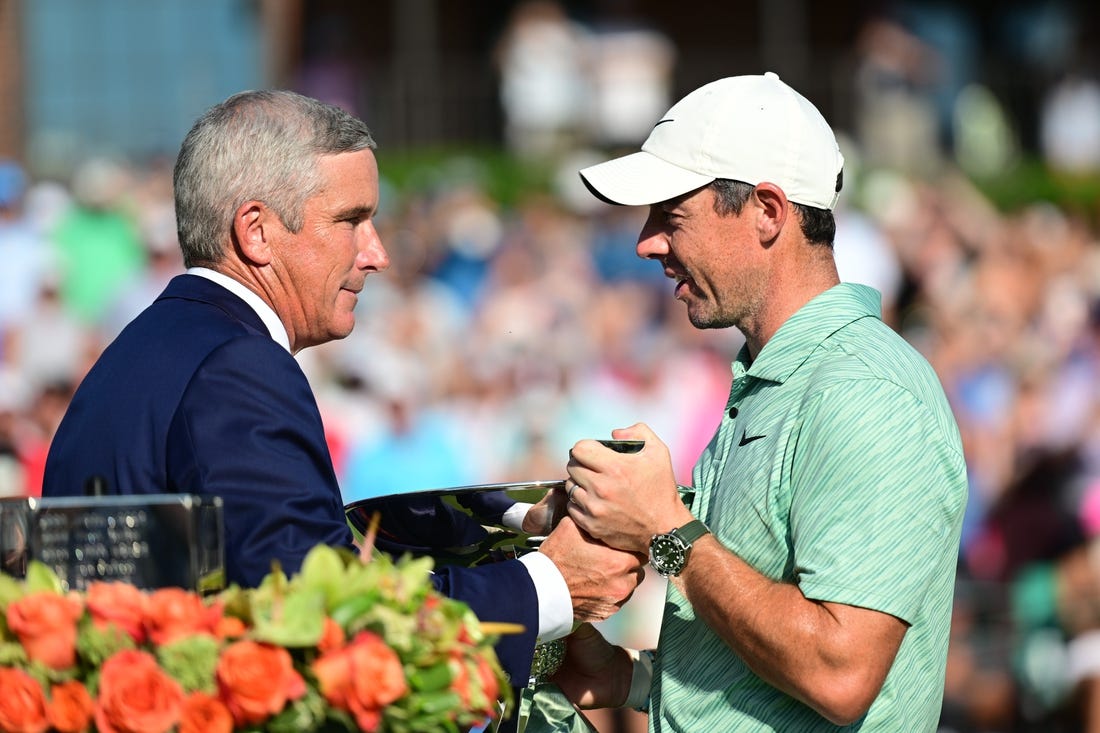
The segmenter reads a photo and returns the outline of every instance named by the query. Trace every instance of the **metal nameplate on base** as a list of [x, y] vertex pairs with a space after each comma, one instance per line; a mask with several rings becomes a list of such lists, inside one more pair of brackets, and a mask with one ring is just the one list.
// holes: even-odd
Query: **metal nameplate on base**
[[29, 561], [38, 560], [53, 569], [67, 589], [84, 590], [91, 581], [122, 581], [144, 589], [179, 587], [205, 593], [225, 588], [224, 535], [222, 501], [218, 497], [167, 494], [156, 495], [0, 499], [0, 570], [19, 579], [25, 576]]

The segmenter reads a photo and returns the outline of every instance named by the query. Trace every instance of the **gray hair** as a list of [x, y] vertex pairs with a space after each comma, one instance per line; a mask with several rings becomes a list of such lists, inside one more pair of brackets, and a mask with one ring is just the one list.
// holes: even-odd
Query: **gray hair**
[[269, 206], [292, 233], [301, 230], [304, 204], [318, 190], [320, 182], [315, 160], [321, 156], [375, 148], [375, 143], [365, 123], [337, 107], [288, 91], [242, 91], [210, 109], [195, 123], [183, 142], [175, 165], [173, 179], [178, 236], [185, 266], [217, 263], [226, 256], [226, 244], [237, 207], [249, 200], [259, 200]]

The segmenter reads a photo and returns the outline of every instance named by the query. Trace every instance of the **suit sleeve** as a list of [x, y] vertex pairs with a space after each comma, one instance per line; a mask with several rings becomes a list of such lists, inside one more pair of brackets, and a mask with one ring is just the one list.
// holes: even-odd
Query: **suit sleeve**
[[277, 559], [285, 573], [296, 573], [309, 550], [319, 543], [352, 548], [352, 536], [345, 519], [341, 497], [324, 434], [320, 415], [306, 378], [291, 355], [267, 337], [251, 337], [230, 341], [209, 355], [188, 386], [169, 432], [168, 467], [174, 490], [220, 496], [224, 505], [227, 579], [248, 586], [257, 585]]
[[[307, 380], [293, 358], [268, 338], [251, 338], [232, 341], [210, 355], [189, 386], [169, 434], [169, 473], [179, 485], [174, 490], [221, 496], [224, 503], [227, 574], [230, 580], [249, 586], [258, 584], [276, 559], [288, 575], [298, 570], [306, 553], [317, 544], [352, 547], [352, 537], [344, 516], [342, 500], [325, 439], [322, 422]], [[496, 647], [499, 660], [515, 685], [527, 684], [538, 626], [538, 603], [534, 585], [526, 568], [516, 560], [469, 568], [441, 567], [432, 579], [439, 592], [466, 603], [480, 620], [513, 622], [525, 626], [522, 634], [503, 636]]]

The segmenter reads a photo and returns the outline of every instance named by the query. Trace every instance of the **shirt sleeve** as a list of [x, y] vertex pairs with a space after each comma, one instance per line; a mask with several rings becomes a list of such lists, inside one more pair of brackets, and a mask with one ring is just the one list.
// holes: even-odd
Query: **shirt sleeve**
[[792, 466], [791, 538], [797, 582], [807, 597], [876, 609], [912, 623], [932, 582], [957, 561], [961, 506], [965, 501], [965, 464], [956, 442], [942, 432], [933, 412], [908, 391], [886, 380], [862, 379], [831, 387], [818, 394], [802, 408], [806, 417], [795, 438]]

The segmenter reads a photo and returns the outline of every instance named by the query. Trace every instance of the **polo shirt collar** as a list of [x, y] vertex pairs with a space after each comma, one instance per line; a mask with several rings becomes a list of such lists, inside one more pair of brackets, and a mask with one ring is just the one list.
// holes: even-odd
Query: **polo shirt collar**
[[782, 383], [833, 333], [855, 321], [869, 316], [879, 319], [881, 312], [881, 294], [871, 287], [853, 283], [840, 283], [812, 299], [785, 322], [765, 345], [755, 360], [751, 362], [747, 344], [742, 347], [733, 366], [734, 378], [745, 374], [757, 378]]

